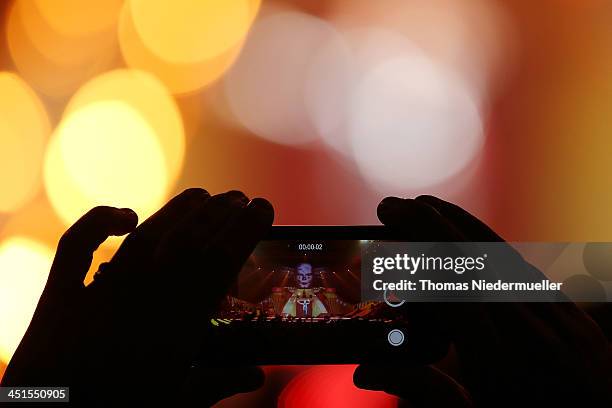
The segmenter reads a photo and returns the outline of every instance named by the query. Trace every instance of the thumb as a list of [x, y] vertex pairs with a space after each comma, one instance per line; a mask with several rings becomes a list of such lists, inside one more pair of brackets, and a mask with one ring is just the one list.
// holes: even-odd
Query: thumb
[[[105, 239], [112, 235], [123, 235], [133, 230], [137, 223], [137, 216], [132, 210], [107, 207], [96, 207], [88, 212], [66, 231], [60, 240], [47, 282], [27, 331], [12, 358], [3, 380], [3, 384], [23, 384], [25, 378], [35, 375], [44, 375], [30, 368], [34, 365], [49, 371], [50, 375], [61, 376], [57, 369], [60, 365], [55, 359], [57, 355], [45, 353], [45, 349], [54, 350], [60, 343], [65, 344], [70, 337], [65, 331], [70, 327], [65, 325], [65, 307], [83, 285], [84, 278], [91, 264], [94, 252]], [[45, 340], [46, 347], [41, 347], [41, 339]]]
[[446, 407], [469, 408], [473, 407], [469, 393], [458, 383], [454, 379], [433, 366], [398, 364], [362, 364], [355, 370], [353, 378], [356, 386], [363, 389], [382, 391], [399, 397], [408, 401], [410, 405], [418, 408], [427, 407]]
[[47, 299], [60, 299], [64, 296], [83, 287], [83, 281], [93, 259], [93, 254], [99, 246], [110, 236], [119, 236], [133, 231], [138, 223], [138, 216], [132, 209], [121, 209], [105, 206], [97, 206], [84, 215], [64, 233], [60, 240], [43, 295]]

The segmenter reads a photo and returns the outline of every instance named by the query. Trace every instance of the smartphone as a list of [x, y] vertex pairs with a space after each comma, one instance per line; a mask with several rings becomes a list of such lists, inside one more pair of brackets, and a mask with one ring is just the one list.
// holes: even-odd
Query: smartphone
[[402, 241], [402, 236], [382, 226], [273, 226], [268, 236], [259, 243], [243, 267], [236, 282], [212, 318], [206, 322], [210, 331], [206, 349], [216, 351], [202, 358], [209, 362], [265, 365], [300, 364], [330, 364], [353, 363], [394, 358], [403, 353], [410, 345], [410, 323], [403, 308], [392, 300], [385, 297], [384, 301], [362, 299], [361, 274], [361, 261], [363, 249], [381, 241]]

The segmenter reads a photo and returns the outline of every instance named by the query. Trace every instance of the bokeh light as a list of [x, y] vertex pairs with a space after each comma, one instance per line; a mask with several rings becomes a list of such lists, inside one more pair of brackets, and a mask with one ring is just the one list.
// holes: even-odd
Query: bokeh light
[[226, 94], [232, 112], [244, 126], [257, 135], [273, 142], [290, 145], [311, 142], [319, 137], [306, 112], [304, 98], [304, 80], [308, 75], [310, 61], [320, 47], [337, 34], [331, 25], [316, 17], [295, 11], [278, 11], [269, 13], [256, 21], [253, 27], [239, 59], [226, 75], [225, 86]]
[[[95, 0], [87, 2], [79, 2], [62, 0], [58, 2], [17, 0], [15, 7], [19, 7], [19, 14], [26, 34], [38, 51], [54, 63], [60, 66], [69, 66], [93, 60], [101, 56], [104, 49], [115, 43], [114, 32], [119, 13], [118, 6], [122, 3], [115, 0], [107, 1]], [[62, 13], [61, 8], [70, 9], [70, 13]], [[95, 41], [96, 47], [90, 45]]]
[[240, 42], [249, 30], [253, 18], [259, 5], [259, 1], [249, 0], [236, 0], [232, 1], [218, 0], [204, 0], [200, 1], [182, 0], [177, 0], [170, 2], [162, 0], [128, 0], [130, 7], [135, 29], [145, 45], [158, 57], [171, 63], [184, 64], [194, 63], [213, 58], [225, 52]]
[[16, 349], [29, 324], [41, 293], [45, 285], [52, 261], [53, 253], [51, 249], [41, 243], [22, 236], [14, 236], [0, 243], [0, 328], [0, 360], [8, 362]]
[[[433, 193], [456, 202], [489, 223], [506, 238], [518, 240], [609, 240], [612, 218], [605, 216], [612, 203], [609, 176], [612, 58], [612, 8], [593, 7], [591, 2], [562, 1], [552, 7], [533, 2], [431, 0], [426, 2], [351, 0], [307, 1], [264, 0], [245, 1], [79, 0], [15, 0], [0, 2], [6, 49], [0, 49], [0, 69], [16, 71], [0, 75], [0, 253], [32, 252], [34, 260], [54, 246], [66, 226], [95, 204], [137, 207], [141, 219], [163, 202], [171, 189], [200, 185], [214, 192], [237, 188], [272, 199], [279, 224], [358, 224], [378, 222], [374, 211], [381, 195]], [[325, 370], [314, 370], [311, 382], [296, 381], [283, 393], [282, 402], [299, 406], [331, 391], [316, 385], [336, 382]], [[611, 272], [598, 264], [565, 264], [565, 258], [552, 266], [589, 284], [588, 274], [608, 280]], [[4, 290], [0, 294], [0, 343], [4, 344], [5, 329], [13, 296]], [[13, 287], [4, 282], [22, 282], [0, 264], [0, 290]], [[352, 399], [349, 370], [332, 371], [344, 381], [342, 391]], [[110, 246], [97, 252], [91, 272], [112, 254]], [[25, 292], [31, 308], [41, 288]], [[59, 124], [45, 155], [50, 125]], [[38, 194], [43, 174], [48, 197]], [[16, 236], [28, 237], [27, 242], [7, 245]], [[186, 131], [190, 134], [188, 158], [184, 158]], [[268, 401], [276, 401], [281, 386], [275, 386]], [[592, 262], [599, 262], [608, 255], [600, 252]], [[24, 325], [8, 334], [24, 332]]]
[[95, 205], [108, 205], [133, 208], [142, 218], [152, 214], [164, 201], [168, 186], [168, 177], [164, 154], [154, 130], [136, 110], [124, 102], [116, 101], [101, 101], [89, 104], [68, 114], [59, 125], [48, 148], [45, 161], [45, 185], [51, 204], [68, 226]]
[[119, 27], [119, 42], [124, 59], [129, 67], [149, 71], [156, 75], [168, 88], [173, 94], [184, 94], [194, 92], [215, 81], [228, 69], [238, 56], [242, 45], [242, 40], [227, 49], [220, 54], [206, 59], [188, 63], [177, 63], [165, 60], [154, 53], [145, 45], [135, 29], [130, 7], [126, 4], [122, 10]]
[[478, 103], [464, 82], [453, 72], [432, 60], [407, 42], [402, 55], [377, 64], [361, 79], [352, 96], [350, 115], [350, 135], [354, 156], [362, 174], [374, 188], [382, 192], [419, 192], [448, 180], [465, 168], [477, 155], [483, 145], [483, 132]]
[[[387, 0], [379, 2], [364, 0], [337, 0], [332, 3], [328, 18], [343, 31], [365, 29], [380, 27], [408, 38], [416, 46], [441, 64], [455, 70], [477, 95], [480, 98], [488, 98], [492, 83], [503, 63], [506, 68], [514, 55], [511, 24], [505, 11], [498, 3], [485, 0], [474, 0], [466, 3], [453, 0], [433, 0], [425, 2], [408, 2], [401, 0]], [[383, 49], [387, 44], [380, 44]]]
[[[342, 41], [330, 41], [323, 44], [312, 62], [305, 95], [306, 107], [319, 135], [326, 144], [355, 162], [364, 178], [373, 189], [382, 193], [413, 194], [425, 191], [450, 194], [465, 189], [473, 175], [479, 152], [484, 140], [483, 127], [493, 89], [492, 83], [503, 63], [513, 55], [510, 25], [504, 12], [489, 2], [478, 0], [465, 5], [451, 0], [440, 0], [419, 4], [394, 0], [379, 2], [338, 0], [332, 3], [326, 15], [339, 31]], [[436, 147], [446, 146], [447, 138], [463, 139], [462, 149], [456, 151], [457, 157], [450, 161]], [[410, 95], [411, 87], [406, 81], [412, 81], [423, 89], [419, 92], [432, 98], [422, 104]], [[402, 156], [403, 147], [418, 146], [398, 164], [392, 155]], [[418, 85], [421, 78], [413, 69], [439, 76]], [[453, 96], [442, 95], [437, 91], [449, 86], [445, 91]], [[366, 95], [368, 87], [379, 95]], [[386, 115], [396, 118], [385, 125]], [[388, 133], [391, 127], [395, 128], [395, 137]], [[406, 63], [391, 62], [402, 58]], [[376, 126], [367, 128], [367, 122]]]
[[0, 212], [7, 212], [14, 211], [23, 205], [39, 191], [41, 178], [40, 173], [44, 150], [50, 131], [49, 119], [43, 105], [33, 90], [19, 77], [13, 73], [5, 72], [0, 72], [0, 175]]
[[571, 300], [575, 302], [583, 302], [587, 301], [592, 302], [607, 302], [606, 290], [602, 283], [598, 280], [588, 275], [576, 274], [562, 281], [561, 292], [567, 296]]
[[116, 23], [118, 14], [124, 0], [89, 0], [85, 2], [78, 0], [31, 0], [30, 2], [35, 4], [40, 14], [51, 27], [55, 31], [67, 36], [80, 36], [112, 29]]
[[65, 225], [55, 212], [45, 195], [39, 195], [39, 196], [12, 214], [0, 228], [0, 241], [9, 237], [19, 235], [23, 235], [39, 242], [55, 246], [66, 229]]
[[[11, 5], [6, 28], [7, 42], [12, 59], [19, 73], [37, 89], [47, 95], [58, 98], [66, 96], [73, 92], [86, 80], [107, 69], [115, 63], [117, 57], [116, 24], [119, 11], [116, 1], [108, 2], [96, 0], [91, 2], [81, 2], [61, 1], [61, 6], [71, 10], [70, 16], [61, 17], [61, 13], [53, 10], [53, 2], [17, 0]], [[63, 29], [58, 30], [56, 26], [64, 22]], [[100, 7], [105, 8], [105, 12], [96, 12]]]
[[[57, 214], [45, 195], [41, 195], [36, 199], [26, 205], [16, 212], [11, 214], [4, 224], [0, 223], [0, 242], [5, 239], [15, 236], [20, 235], [26, 236], [30, 239], [47, 244], [54, 248], [58, 243], [60, 238], [66, 229], [66, 224]], [[121, 239], [111, 238], [106, 244], [101, 246], [94, 254], [91, 267], [85, 279], [86, 284], [92, 281], [94, 273], [98, 270], [100, 264], [104, 262], [108, 262], [112, 257], [116, 248]]]
[[359, 70], [354, 51], [346, 36], [337, 34], [327, 38], [326, 42], [321, 43], [316, 51], [311, 57], [307, 74], [304, 80], [304, 107], [307, 114], [316, 129], [316, 134], [331, 147], [342, 153], [347, 153], [345, 140], [347, 111], [349, 106], [351, 93], [356, 81]]
[[144, 71], [125, 69], [118, 69], [103, 74], [85, 83], [71, 99], [65, 109], [64, 118], [82, 108], [94, 103], [102, 101], [119, 101], [128, 105], [140, 115], [154, 131], [154, 135], [162, 148], [168, 183], [172, 183], [178, 176], [182, 168], [185, 151], [185, 142], [184, 129], [181, 114], [176, 103], [164, 85], [153, 75]]
[[583, 261], [586, 269], [590, 275], [599, 280], [604, 281], [612, 281], [612, 243], [599, 243], [589, 243], [585, 245], [583, 256]]

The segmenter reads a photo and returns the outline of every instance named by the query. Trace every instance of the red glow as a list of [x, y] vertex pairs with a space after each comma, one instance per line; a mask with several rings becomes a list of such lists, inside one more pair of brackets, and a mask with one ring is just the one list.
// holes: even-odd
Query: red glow
[[278, 408], [296, 408], [300, 407], [319, 408], [329, 407], [340, 408], [369, 408], [373, 407], [388, 408], [397, 408], [397, 399], [383, 392], [365, 391], [354, 386], [352, 378], [356, 365], [337, 365], [335, 366], [320, 366], [311, 368], [298, 375], [290, 381], [280, 394], [278, 401]]

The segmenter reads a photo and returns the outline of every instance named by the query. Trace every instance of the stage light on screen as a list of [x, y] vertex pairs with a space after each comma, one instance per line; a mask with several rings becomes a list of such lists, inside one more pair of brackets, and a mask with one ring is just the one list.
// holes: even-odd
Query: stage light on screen
[[465, 82], [455, 73], [428, 57], [407, 41], [402, 54], [374, 65], [363, 76], [354, 91], [349, 114], [349, 130], [353, 156], [364, 178], [378, 191], [403, 193], [407, 191], [416, 192], [424, 191], [448, 180], [462, 171], [476, 158], [483, 145], [483, 131], [478, 102]]
[[0, 328], [0, 360], [8, 362], [16, 349], [29, 324], [41, 293], [45, 285], [52, 261], [53, 252], [49, 247], [28, 238], [20, 236], [14, 236], [3, 241], [0, 245]]
[[307, 143], [318, 139], [317, 132], [307, 114], [304, 98], [305, 80], [308, 76], [309, 66], [313, 57], [322, 45], [336, 38], [337, 34], [333, 27], [324, 21], [313, 16], [294, 11], [272, 11], [255, 22], [240, 57], [224, 78], [225, 94], [232, 112], [242, 125], [257, 135], [275, 143], [291, 145]]
[[154, 53], [143, 43], [136, 30], [130, 8], [127, 3], [122, 9], [118, 31], [120, 48], [127, 65], [132, 68], [146, 70], [157, 76], [168, 88], [174, 94], [187, 94], [198, 90], [210, 84], [222, 76], [236, 59], [242, 47], [242, 40], [216, 56], [190, 63], [176, 63], [165, 60]]
[[[109, 68], [114, 63], [118, 53], [116, 37], [116, 23], [119, 11], [115, 0], [109, 2], [96, 0], [91, 2], [78, 2], [62, 0], [60, 4], [65, 8], [70, 8], [71, 2], [73, 7], [70, 12], [64, 16], [53, 9], [55, 2], [17, 0], [10, 7], [6, 27], [7, 43], [11, 57], [19, 73], [38, 90], [52, 97], [64, 97], [75, 91], [82, 82]], [[104, 8], [105, 12], [98, 12], [98, 8]], [[56, 28], [63, 23], [62, 29]]]
[[163, 204], [168, 188], [168, 175], [163, 151], [154, 129], [139, 112], [123, 101], [107, 101], [91, 103], [68, 114], [58, 126], [49, 145], [46, 155], [44, 173], [45, 185], [51, 204], [66, 225], [70, 225], [88, 210], [97, 205], [107, 205], [133, 208], [143, 220]]
[[34, 91], [18, 76], [13, 73], [5, 72], [0, 72], [0, 175], [0, 212], [9, 212], [17, 210], [36, 194], [40, 188], [40, 170], [45, 147], [50, 131], [49, 119], [42, 103]]
[[124, 69], [118, 69], [101, 75], [84, 84], [71, 99], [66, 108], [63, 116], [66, 117], [76, 111], [93, 103], [104, 101], [116, 101], [123, 102], [136, 111], [154, 131], [154, 135], [162, 149], [168, 182], [171, 183], [176, 180], [182, 168], [185, 154], [185, 140], [183, 124], [180, 112], [174, 100], [164, 85], [153, 75], [144, 71]]
[[253, 18], [259, 6], [259, 0], [235, 0], [231, 1], [219, 0], [204, 0], [200, 1], [182, 0], [177, 0], [169, 2], [164, 0], [128, 0], [128, 2], [136, 31], [147, 48], [159, 58], [171, 63], [182, 64], [196, 63], [216, 57], [230, 49], [240, 42], [249, 30]]

